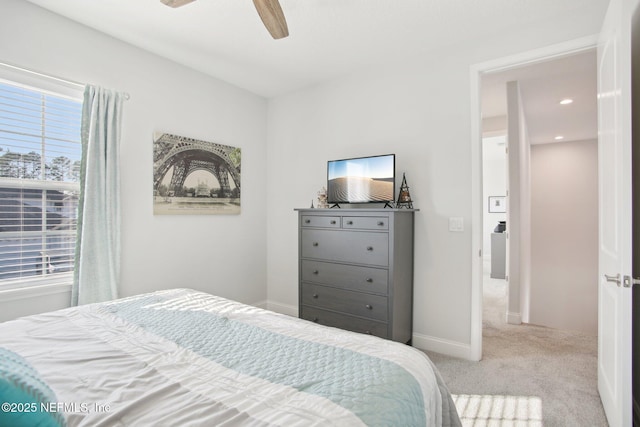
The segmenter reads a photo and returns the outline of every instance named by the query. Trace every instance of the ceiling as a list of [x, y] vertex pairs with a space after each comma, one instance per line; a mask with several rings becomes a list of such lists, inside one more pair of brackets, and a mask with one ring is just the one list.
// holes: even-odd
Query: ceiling
[[386, 63], [414, 60], [435, 49], [478, 40], [483, 37], [499, 37], [506, 32], [525, 27], [543, 29], [552, 26], [556, 28], [570, 22], [593, 23], [595, 17], [604, 16], [608, 0], [497, 0], [280, 0], [289, 27], [290, 37], [274, 41], [263, 26], [251, 0], [200, 0], [176, 9], [165, 6], [158, 0], [27, 0], [35, 4], [134, 45], [266, 97], [276, 96], [344, 74]]
[[[507, 110], [506, 101], [506, 82], [518, 80], [529, 137], [531, 144], [539, 144], [557, 142], [556, 137], [563, 136], [561, 142], [597, 139], [597, 93], [596, 50], [590, 50], [556, 59], [499, 72], [484, 75], [482, 79], [482, 110], [483, 118], [504, 118]], [[561, 106], [560, 101], [568, 98], [574, 101], [570, 104]]]
[[[325, 81], [334, 77], [385, 64], [411, 61], [448, 46], [475, 43], [483, 37], [502, 37], [507, 32], [528, 26], [542, 29], [578, 21], [580, 16], [603, 17], [609, 0], [482, 0], [279, 0], [289, 27], [290, 37], [278, 40], [272, 39], [262, 24], [251, 0], [199, 0], [176, 9], [165, 6], [158, 0], [26, 0], [32, 3], [134, 45], [265, 97], [276, 96]], [[564, 135], [564, 141], [596, 138], [595, 53], [589, 52], [560, 59], [485, 75], [482, 84], [483, 117], [497, 117], [506, 115], [505, 81], [519, 80], [531, 143], [553, 142], [556, 135]], [[558, 101], [569, 96], [576, 101], [568, 106], [559, 106]]]

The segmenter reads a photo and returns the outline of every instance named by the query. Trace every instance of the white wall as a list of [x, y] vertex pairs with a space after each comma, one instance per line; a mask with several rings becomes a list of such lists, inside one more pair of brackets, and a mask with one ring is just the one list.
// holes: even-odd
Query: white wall
[[535, 145], [531, 147], [531, 278], [530, 323], [561, 329], [578, 331], [593, 335], [597, 335], [598, 261], [598, 213], [597, 140]]
[[448, 233], [449, 216], [461, 216], [468, 225], [470, 199], [465, 190], [470, 180], [467, 136], [455, 127], [444, 129], [443, 123], [468, 122], [469, 110], [455, 101], [468, 96], [468, 86], [459, 84], [468, 78], [468, 70], [450, 59], [444, 59], [429, 69], [418, 68], [360, 75], [338, 80], [274, 100], [270, 103], [269, 152], [269, 189], [281, 188], [285, 182], [289, 191], [271, 191], [269, 197], [268, 251], [269, 255], [269, 298], [293, 306], [297, 305], [297, 220], [292, 208], [306, 207], [326, 180], [326, 161], [330, 159], [392, 152], [396, 154], [396, 169], [399, 176], [405, 171], [415, 208], [421, 209], [416, 215], [414, 316], [416, 333], [436, 336], [463, 343], [469, 341], [470, 301], [468, 297], [470, 270], [468, 259], [470, 249], [468, 233]]
[[530, 266], [530, 146], [526, 120], [523, 108], [522, 99], [517, 81], [507, 82], [508, 149], [507, 162], [508, 177], [507, 182], [507, 271], [508, 291], [507, 314], [507, 323], [518, 324], [528, 321]]
[[[122, 154], [123, 196], [123, 275], [121, 289], [123, 295], [176, 286], [190, 286], [247, 302], [263, 301], [268, 294], [269, 306], [291, 312], [297, 309], [297, 243], [295, 207], [308, 207], [326, 180], [326, 160], [335, 158], [395, 152], [398, 173], [405, 172], [416, 207], [422, 210], [416, 216], [414, 342], [419, 346], [465, 357], [469, 355], [471, 298], [471, 218], [470, 73], [471, 65], [599, 32], [601, 20], [586, 9], [569, 23], [549, 18], [542, 32], [539, 23], [514, 28], [507, 38], [503, 33], [462, 46], [448, 46], [437, 52], [416, 52], [414, 60], [373, 66], [322, 84], [270, 100], [268, 106], [263, 99], [87, 29], [20, 0], [3, 0], [0, 22], [0, 60], [77, 81], [94, 83], [131, 93], [131, 99], [125, 106]], [[243, 151], [243, 214], [235, 217], [153, 217], [151, 195], [151, 135], [156, 129], [241, 147]], [[463, 217], [465, 232], [448, 233], [448, 217]]]
[[[118, 289], [123, 296], [172, 287], [189, 287], [250, 303], [264, 302], [266, 298], [266, 214], [266, 155], [267, 103], [265, 99], [116, 40], [21, 0], [2, 0], [0, 19], [0, 61], [78, 82], [96, 84], [130, 93], [131, 99], [125, 103], [121, 150], [122, 198], [122, 280]], [[242, 151], [242, 214], [234, 216], [154, 216], [152, 209], [152, 135], [154, 131], [163, 131], [239, 147]], [[28, 307], [29, 299], [19, 302]]]
[[[374, 67], [312, 87], [270, 100], [269, 108], [268, 193], [268, 293], [270, 302], [294, 311], [297, 306], [297, 220], [293, 208], [308, 206], [326, 179], [326, 160], [335, 158], [395, 152], [398, 174], [405, 171], [415, 207], [421, 210], [416, 216], [414, 288], [414, 344], [419, 347], [470, 358], [471, 296], [471, 236], [469, 228], [471, 213], [471, 154], [470, 67], [474, 64], [598, 32], [600, 22], [578, 20], [542, 32], [536, 27], [522, 28], [507, 37], [498, 34], [494, 39], [478, 40], [474, 45], [424, 54], [417, 53], [415, 61]], [[448, 217], [464, 218], [465, 230], [461, 233], [448, 232]]]
[[[597, 248], [598, 230], [597, 213], [598, 206], [597, 181], [597, 140], [568, 142], [530, 146], [530, 174], [530, 179], [520, 176], [523, 172], [519, 168], [515, 171], [519, 178], [525, 178], [530, 184], [530, 220], [529, 245], [530, 257], [528, 271], [511, 280], [510, 285], [518, 285], [520, 296], [513, 303], [520, 301], [520, 311], [510, 311], [511, 316], [517, 324], [519, 316], [528, 323], [560, 329], [577, 331], [593, 335], [597, 335]], [[504, 148], [496, 145], [502, 138], [492, 137], [483, 139], [483, 183], [485, 196], [489, 188], [504, 188]], [[494, 215], [485, 213], [484, 218], [486, 256], [489, 237], [494, 221], [487, 219]], [[523, 129], [516, 129], [516, 139], [526, 138], [526, 123]], [[523, 122], [520, 106], [516, 105], [514, 110], [519, 122]], [[495, 175], [495, 169], [503, 167], [502, 174]]]
[[506, 136], [485, 137], [482, 142], [483, 170], [483, 201], [484, 205], [483, 214], [483, 254], [485, 259], [491, 258], [491, 235], [500, 221], [506, 221], [506, 213], [490, 213], [488, 209], [488, 197], [493, 196], [506, 196]]

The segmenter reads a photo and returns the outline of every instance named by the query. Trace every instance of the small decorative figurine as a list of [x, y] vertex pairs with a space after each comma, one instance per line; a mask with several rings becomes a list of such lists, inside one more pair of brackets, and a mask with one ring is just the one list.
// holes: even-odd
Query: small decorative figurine
[[329, 207], [328, 203], [327, 202], [327, 191], [325, 187], [323, 187], [317, 193], [318, 197], [318, 201], [317, 206], [319, 208], [325, 209]]
[[405, 175], [403, 172], [403, 177], [398, 197], [396, 204], [397, 209], [405, 208], [409, 209], [413, 209], [413, 206], [409, 190], [409, 186], [407, 184]]

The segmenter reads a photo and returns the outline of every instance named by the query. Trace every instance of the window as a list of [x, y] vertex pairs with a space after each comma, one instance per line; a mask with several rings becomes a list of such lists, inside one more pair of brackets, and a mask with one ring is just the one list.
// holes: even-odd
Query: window
[[13, 81], [0, 79], [0, 289], [33, 284], [71, 282], [74, 264], [81, 154], [80, 132], [82, 104], [80, 89], [57, 93], [39, 86], [27, 85]]

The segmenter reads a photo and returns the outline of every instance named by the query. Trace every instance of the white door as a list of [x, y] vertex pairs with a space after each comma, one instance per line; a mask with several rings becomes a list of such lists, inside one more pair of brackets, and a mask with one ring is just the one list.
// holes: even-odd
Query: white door
[[629, 14], [630, 2], [626, 0], [612, 0], [600, 37], [598, 49], [599, 169], [599, 279], [598, 388], [610, 427], [631, 426], [632, 407], [631, 362], [631, 341], [632, 297], [630, 288], [626, 287], [631, 271], [632, 242], [631, 213], [631, 128], [630, 53]]

